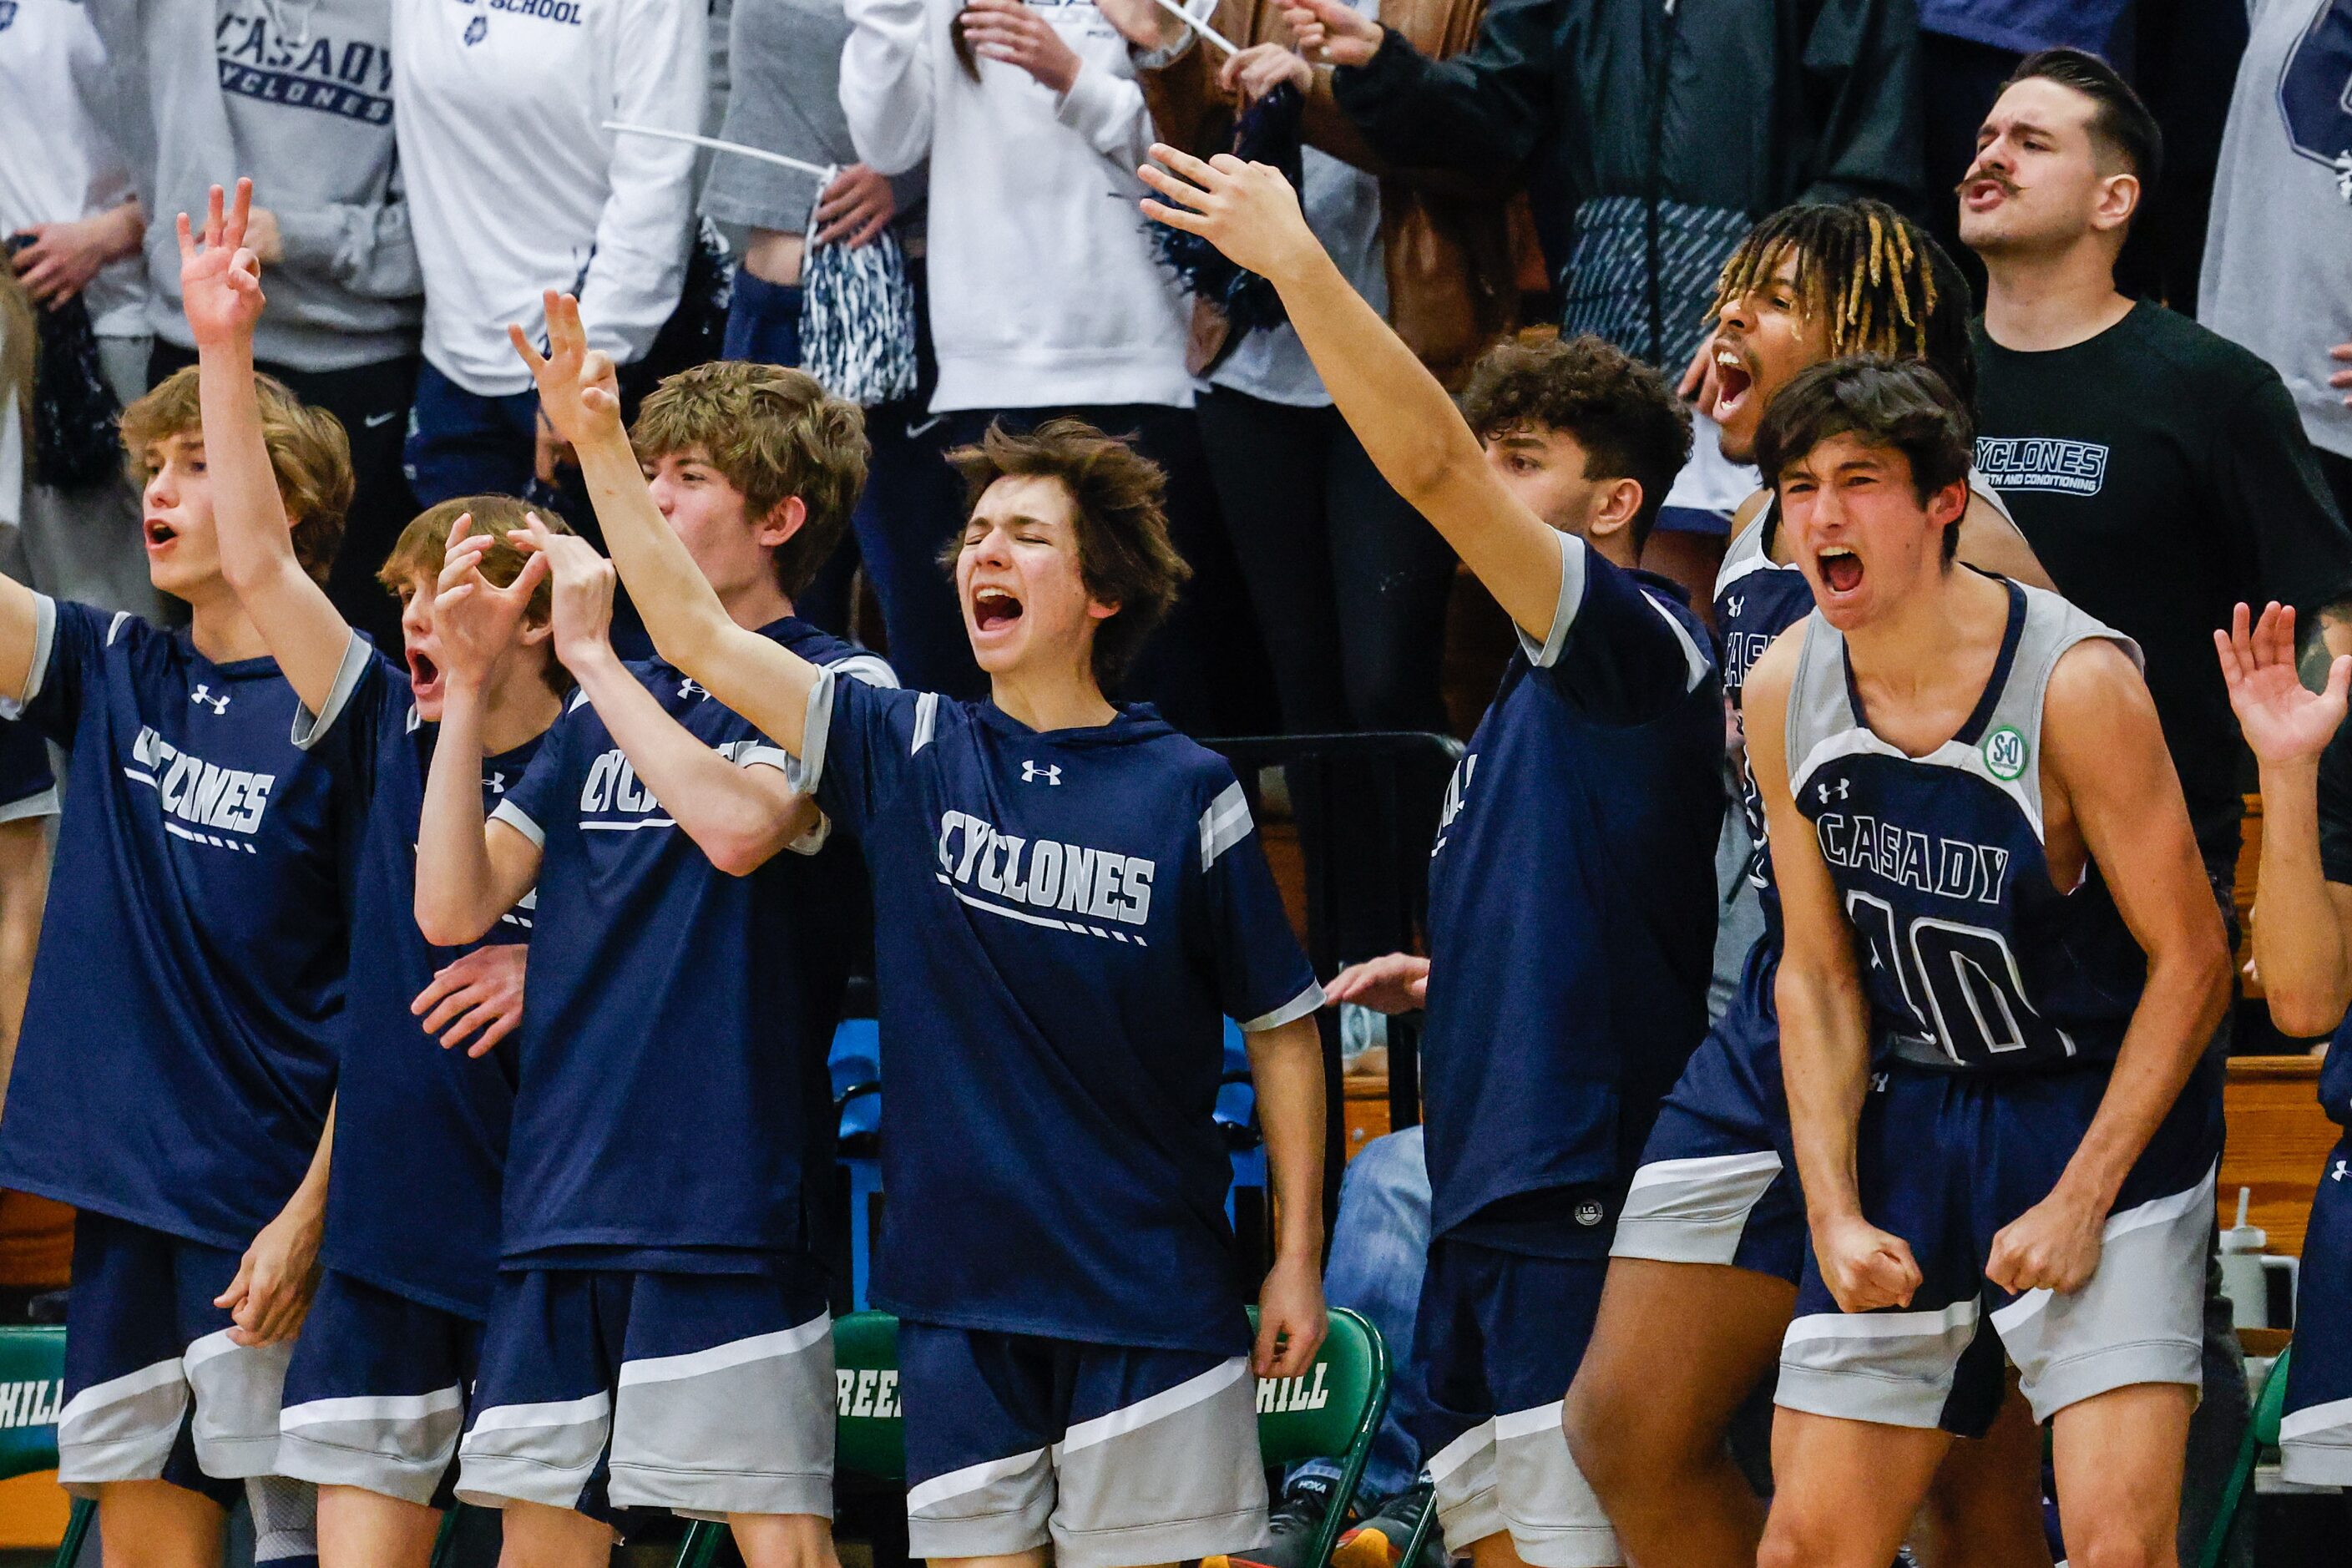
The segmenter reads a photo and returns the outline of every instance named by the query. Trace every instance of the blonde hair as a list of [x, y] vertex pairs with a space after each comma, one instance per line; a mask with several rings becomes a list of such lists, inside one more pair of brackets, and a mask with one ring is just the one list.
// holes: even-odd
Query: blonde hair
[[[291, 524], [292, 543], [299, 562], [313, 579], [324, 583], [341, 544], [355, 486], [347, 433], [331, 413], [303, 404], [283, 383], [258, 373], [255, 379], [264, 437], [275, 479]], [[148, 456], [153, 447], [176, 437], [203, 437], [198, 368], [189, 365], [164, 380], [122, 412], [118, 429], [135, 480], [143, 486], [153, 471]]]
[[761, 519], [787, 499], [798, 496], [807, 510], [803, 526], [773, 552], [779, 585], [788, 596], [803, 592], [839, 542], [864, 483], [870, 449], [859, 407], [827, 392], [802, 371], [764, 363], [720, 360], [667, 376], [644, 401], [631, 433], [634, 447], [643, 461], [698, 453], [744, 495], [748, 518]]
[[[515, 498], [496, 493], [450, 499], [421, 512], [405, 526], [376, 574], [379, 583], [396, 596], [420, 574], [429, 582], [436, 580], [444, 563], [450, 534], [459, 516], [471, 515], [472, 531], [491, 536], [496, 542], [480, 557], [479, 569], [489, 583], [501, 588], [513, 583], [524, 568], [528, 557], [511, 542], [511, 535], [526, 531], [533, 509]], [[545, 625], [551, 616], [551, 584], [543, 578], [534, 590], [525, 613], [530, 623]], [[551, 656], [542, 671], [550, 687], [561, 695], [570, 689], [571, 680], [563, 667]], [[549, 531], [565, 535], [573, 531], [562, 519], [551, 511], [538, 514]]]

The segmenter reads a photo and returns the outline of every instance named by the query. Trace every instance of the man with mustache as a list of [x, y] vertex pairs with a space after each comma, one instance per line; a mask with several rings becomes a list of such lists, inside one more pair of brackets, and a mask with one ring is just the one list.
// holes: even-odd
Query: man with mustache
[[[2026, 58], [2005, 86], [1979, 134], [1977, 154], [1958, 191], [1959, 235], [1988, 268], [1985, 311], [1978, 329], [1978, 468], [1999, 492], [2062, 594], [2144, 649], [2147, 680], [2182, 784], [2200, 854], [2235, 943], [2232, 893], [2239, 841], [2239, 742], [2210, 640], [2239, 600], [2291, 604], [2332, 648], [2352, 651], [2352, 547], [2278, 374], [2251, 353], [2161, 306], [2119, 293], [2113, 270], [2134, 217], [2155, 185], [2162, 153], [2160, 131], [2140, 99], [2104, 60], [2078, 50], [2050, 49]], [[2193, 1430], [2179, 1538], [2187, 1553], [2200, 1547], [2244, 1419], [2244, 1384], [2226, 1306], [2209, 1289], [2205, 1399]], [[2227, 1021], [2213, 1048], [2227, 1050]]]

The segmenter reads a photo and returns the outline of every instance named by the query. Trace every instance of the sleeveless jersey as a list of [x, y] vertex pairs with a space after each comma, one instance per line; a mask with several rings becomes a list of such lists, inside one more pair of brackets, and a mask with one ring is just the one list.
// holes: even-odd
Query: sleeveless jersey
[[2147, 961], [2089, 861], [2070, 892], [2054, 887], [2044, 850], [2040, 748], [2045, 687], [2062, 654], [2079, 642], [2104, 637], [2138, 658], [2135, 645], [2053, 595], [2009, 584], [2009, 626], [1990, 679], [1973, 712], [1951, 739], [1924, 757], [1911, 758], [1876, 735], [1862, 714], [1843, 637], [1817, 613], [1810, 620], [1790, 696], [1786, 731], [1792, 795], [1812, 826], [1848, 917], [1860, 935], [1875, 1056], [1969, 1073], [2032, 1070], [2113, 1060], [2143, 987]]

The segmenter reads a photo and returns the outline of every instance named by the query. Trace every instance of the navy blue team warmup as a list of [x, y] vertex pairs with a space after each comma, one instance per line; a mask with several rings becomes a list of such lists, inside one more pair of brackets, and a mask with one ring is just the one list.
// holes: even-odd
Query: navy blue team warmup
[[[341, 1022], [337, 1145], [329, 1177], [322, 1277], [288, 1372], [281, 1426], [280, 1472], [316, 1484], [352, 1485], [421, 1504], [446, 1506], [497, 1265], [499, 1192], [514, 1097], [514, 1050], [509, 1047], [478, 1061], [425, 1033], [410, 1004], [462, 951], [428, 944], [415, 918], [415, 842], [436, 728], [419, 719], [406, 674], [354, 637], [334, 704], [370, 795], [358, 854], [352, 921], [359, 945]], [[520, 781], [541, 742], [537, 740], [483, 763], [486, 812]], [[528, 899], [486, 935], [485, 944], [527, 942], [531, 917]]]
[[2127, 1176], [2107, 1219], [2098, 1268], [2075, 1294], [2008, 1293], [1984, 1278], [1994, 1234], [2049, 1194], [2090, 1124], [2142, 988], [2147, 963], [2092, 863], [2066, 891], [2054, 887], [2042, 841], [2041, 740], [2044, 689], [2062, 654], [2088, 638], [2128, 642], [2052, 595], [2011, 584], [2009, 624], [1993, 672], [1973, 713], [1949, 742], [1916, 760], [1874, 735], [1858, 708], [1842, 636], [1817, 613], [1807, 623], [1786, 721], [1790, 787], [1861, 942], [1874, 1048], [1874, 1079], [1860, 1121], [1858, 1181], [1866, 1218], [1908, 1242], [1924, 1279], [1906, 1310], [1841, 1312], [1810, 1257], [1783, 1350], [1778, 1404], [1824, 1415], [1911, 1427], [1980, 1428], [2000, 1403], [2000, 1358], [1967, 1352], [1989, 1328], [1996, 1330], [2037, 1420], [2097, 1394], [2142, 1382], [2202, 1384], [2200, 1292], [2221, 1127], [2218, 1064], [2199, 1068]]
[[876, 893], [877, 982], [890, 1083], [884, 1111], [885, 1178], [892, 1200], [873, 1296], [900, 1316], [911, 1552], [940, 1558], [1026, 1551], [1051, 1542], [1063, 1568], [1098, 1568], [1199, 1557], [1263, 1539], [1266, 1498], [1255, 1439], [1244, 1270], [1223, 1210], [1231, 1166], [1212, 1116], [1221, 1070], [1223, 1016], [1259, 1031], [1307, 1016], [1322, 997], [1279, 903], [1242, 789], [1228, 766], [1139, 706], [1098, 727], [1036, 733], [986, 703], [870, 688], [824, 674], [811, 695], [803, 761], [826, 812], [862, 843]]
[[[606, 1502], [716, 1514], [831, 1514], [833, 1370], [824, 1272], [813, 1233], [831, 1157], [826, 1051], [845, 979], [835, 948], [805, 938], [821, 829], [743, 878], [721, 873], [653, 797], [583, 693], [573, 699], [491, 816], [541, 847], [496, 1281], [457, 1495], [491, 1507], [507, 1498], [601, 1514]], [[654, 659], [628, 667], [690, 734], [740, 765], [789, 769], [787, 756], [672, 666]], [[761, 631], [803, 657], [870, 680], [889, 680], [887, 665], [791, 616]]]
[[1721, 700], [1707, 634], [1667, 580], [1622, 569], [1564, 531], [1559, 601], [1542, 643], [1520, 633], [1520, 646], [1447, 791], [1430, 871], [1430, 977], [1423, 1061], [1433, 1243], [1413, 1340], [1430, 1393], [1421, 1439], [1450, 1551], [1507, 1530], [1522, 1560], [1544, 1568], [1582, 1568], [1622, 1561], [1612, 1530], [1574, 1465], [1560, 1426], [1560, 1405], [1593, 1328], [1612, 1229], [1657, 1105], [1703, 1035], [1716, 912], [1713, 853], [1723, 810]]
[[[1797, 1281], [1808, 1243], [1782, 1080], [1773, 991], [1780, 952], [1780, 909], [1771, 873], [1762, 803], [1743, 751], [1738, 773], [1740, 805], [1754, 849], [1749, 871], [1766, 926], [1747, 957], [1734, 995], [1662, 1106], [1628, 1193], [1611, 1254], [1671, 1262], [1732, 1266]], [[1722, 691], [1737, 708], [1748, 670], [1778, 636], [1812, 612], [1812, 595], [1799, 567], [1773, 561], [1769, 549], [1780, 512], [1776, 498], [1731, 542], [1718, 574], [1713, 605], [1722, 645]]]
[[188, 640], [133, 617], [37, 595], [35, 658], [18, 713], [73, 755], [53, 885], [0, 1140], [0, 1182], [79, 1208], [59, 1450], [61, 1482], [79, 1491], [104, 1482], [164, 1479], [226, 1500], [239, 1489], [216, 1484], [275, 1471], [279, 1402], [290, 1346], [239, 1347], [228, 1340], [229, 1312], [214, 1306], [257, 1233], [277, 1216], [312, 1161], [334, 1084], [332, 1046], [349, 944], [345, 910], [360, 810], [337, 730], [306, 751], [314, 728], [271, 658], [213, 665]]
[[[2315, 1486], [2352, 1486], [2352, 1133], [2332, 1148], [2320, 1176], [2304, 1247], [2295, 1312], [2296, 1334], [2281, 1434], [2284, 1471], [2288, 1480]], [[2317, 780], [2321, 872], [2327, 881], [2352, 885], [2352, 724], [2341, 727], [2322, 758]], [[2352, 1126], [2352, 1019], [2338, 1026], [2323, 1064], [2318, 1093], [2324, 1110], [2340, 1127]]]

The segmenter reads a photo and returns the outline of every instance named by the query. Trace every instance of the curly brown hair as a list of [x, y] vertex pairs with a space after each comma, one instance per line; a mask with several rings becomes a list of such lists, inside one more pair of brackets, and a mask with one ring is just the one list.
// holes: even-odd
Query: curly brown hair
[[1561, 340], [1549, 329], [1534, 329], [1487, 351], [1475, 364], [1460, 400], [1465, 417], [1482, 442], [1521, 430], [1556, 430], [1573, 437], [1586, 453], [1584, 478], [1594, 479], [1633, 479], [1641, 485], [1643, 501], [1630, 526], [1635, 553], [1645, 544], [1668, 490], [1691, 453], [1690, 414], [1658, 373], [1593, 335]]
[[870, 448], [858, 406], [834, 395], [803, 372], [771, 364], [723, 360], [697, 366], [664, 379], [644, 401], [630, 435], [640, 459], [649, 463], [665, 457], [699, 456], [744, 495], [748, 520], [762, 519], [786, 500], [798, 496], [807, 510], [803, 526], [773, 552], [778, 584], [788, 596], [802, 593], [838, 544], [864, 484]]
[[[1171, 608], [1192, 571], [1170, 541], [1165, 508], [1166, 478], [1161, 468], [1122, 440], [1075, 417], [1057, 417], [1022, 433], [992, 422], [980, 442], [950, 451], [947, 459], [965, 481], [967, 513], [997, 479], [1038, 476], [1058, 480], [1072, 499], [1081, 580], [1095, 603], [1116, 606], [1118, 613], [1097, 624], [1091, 656], [1095, 679], [1106, 688], [1113, 682]], [[963, 545], [961, 533], [950, 541], [940, 559], [950, 574]]]
[[[264, 437], [275, 479], [291, 525], [292, 544], [299, 563], [309, 575], [323, 584], [340, 549], [355, 486], [347, 432], [332, 413], [302, 403], [282, 382], [256, 372], [255, 382]], [[190, 365], [172, 374], [123, 411], [118, 427], [135, 482], [142, 486], [153, 475], [149, 458], [154, 447], [176, 437], [203, 437], [198, 367]]]
[[[376, 574], [377, 582], [396, 597], [420, 575], [429, 583], [437, 578], [445, 561], [449, 535], [459, 516], [470, 516], [473, 532], [486, 533], [498, 541], [483, 554], [479, 565], [484, 578], [497, 587], [513, 584], [529, 558], [510, 542], [510, 536], [527, 531], [529, 518], [536, 513], [551, 532], [569, 535], [573, 530], [552, 510], [539, 512], [516, 498], [499, 494], [482, 494], [451, 499], [426, 509], [406, 525]], [[551, 581], [543, 578], [534, 590], [525, 613], [529, 624], [546, 625], [551, 614]], [[564, 668], [550, 655], [542, 673], [551, 689], [560, 696], [569, 692], [572, 681]]]

